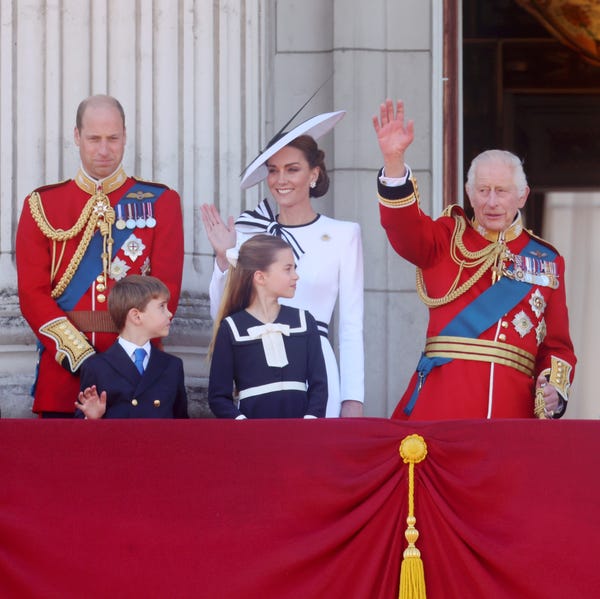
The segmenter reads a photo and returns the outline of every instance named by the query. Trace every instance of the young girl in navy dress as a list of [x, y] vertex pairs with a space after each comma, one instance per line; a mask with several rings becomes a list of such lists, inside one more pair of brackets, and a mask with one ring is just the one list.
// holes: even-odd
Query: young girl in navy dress
[[280, 238], [260, 233], [243, 243], [237, 257], [235, 249], [228, 250], [228, 258], [231, 264], [224, 296], [215, 322], [215, 330], [209, 351], [211, 362], [208, 395], [210, 408], [218, 418], [315, 418], [325, 416], [327, 400], [327, 377], [318, 328], [313, 316], [307, 311], [278, 304], [278, 298], [293, 298], [298, 277], [293, 252], [289, 245]]

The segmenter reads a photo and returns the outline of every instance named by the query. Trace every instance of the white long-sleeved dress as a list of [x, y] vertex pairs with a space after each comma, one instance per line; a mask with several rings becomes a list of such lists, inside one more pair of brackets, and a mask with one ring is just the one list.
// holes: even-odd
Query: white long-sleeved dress
[[[340, 365], [339, 371], [333, 348], [327, 337], [322, 335], [321, 339], [328, 377], [328, 390], [327, 417], [339, 417], [343, 400], [364, 401], [363, 285], [363, 257], [360, 227], [357, 223], [333, 219], [320, 214], [310, 223], [298, 226], [283, 226], [278, 224], [266, 200], [262, 201], [256, 210], [244, 212], [236, 222], [237, 242], [238, 247], [255, 233], [277, 234], [287, 240], [295, 251], [299, 276], [295, 296], [290, 299], [280, 299], [282, 304], [308, 310], [317, 321], [322, 333], [326, 333], [339, 297], [339, 317], [338, 330]], [[211, 315], [215, 318], [223, 292], [226, 276], [215, 263], [210, 289]]]

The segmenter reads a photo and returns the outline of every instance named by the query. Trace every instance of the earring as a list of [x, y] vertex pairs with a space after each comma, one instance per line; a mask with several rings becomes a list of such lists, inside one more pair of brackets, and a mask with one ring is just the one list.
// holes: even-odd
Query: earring
[[314, 180], [310, 182], [310, 187], [314, 189], [316, 186], [316, 180], [315, 182]]

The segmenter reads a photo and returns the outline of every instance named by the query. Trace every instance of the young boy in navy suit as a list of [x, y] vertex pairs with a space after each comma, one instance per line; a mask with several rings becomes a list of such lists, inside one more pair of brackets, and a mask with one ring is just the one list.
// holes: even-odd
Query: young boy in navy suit
[[78, 397], [76, 416], [89, 419], [108, 418], [188, 418], [187, 403], [182, 360], [158, 349], [150, 340], [168, 336], [172, 315], [167, 306], [170, 296], [168, 288], [157, 278], [150, 276], [130, 275], [118, 281], [109, 294], [108, 310], [119, 332], [119, 338], [109, 349], [86, 360], [81, 369], [81, 390]]

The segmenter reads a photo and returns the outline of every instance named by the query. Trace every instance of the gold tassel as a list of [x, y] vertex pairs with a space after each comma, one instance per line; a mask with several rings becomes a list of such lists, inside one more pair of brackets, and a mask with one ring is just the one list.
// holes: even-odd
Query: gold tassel
[[408, 517], [406, 521], [408, 526], [406, 530], [405, 535], [408, 545], [404, 552], [401, 566], [400, 579], [399, 599], [426, 599], [424, 569], [420, 551], [415, 545], [419, 535], [415, 527], [416, 521], [414, 514], [414, 465], [424, 460], [427, 454], [427, 446], [423, 438], [416, 434], [404, 438], [400, 445], [399, 451], [404, 463], [409, 463]]

